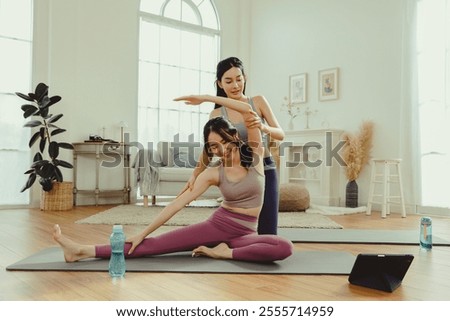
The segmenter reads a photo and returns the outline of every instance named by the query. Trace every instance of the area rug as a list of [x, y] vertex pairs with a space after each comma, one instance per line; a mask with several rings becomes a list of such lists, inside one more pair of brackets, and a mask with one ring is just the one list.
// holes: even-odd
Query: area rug
[[[278, 235], [285, 237], [295, 243], [329, 243], [352, 244], [377, 244], [408, 245], [419, 245], [419, 234], [418, 230], [381, 230], [359, 229], [325, 230], [312, 230], [289, 228], [280, 228], [278, 231]], [[447, 238], [436, 235], [433, 235], [433, 246], [450, 246], [450, 242]]]
[[[127, 272], [165, 272], [188, 273], [215, 273], [264, 274], [300, 274], [345, 275], [349, 274], [355, 260], [355, 256], [347, 252], [321, 251], [295, 251], [293, 255], [282, 261], [267, 263], [259, 263], [228, 260], [218, 260], [205, 257], [191, 258], [191, 252], [184, 252], [150, 257], [127, 259], [126, 264]], [[61, 247], [51, 247], [43, 250], [14, 264], [7, 266], [7, 270], [14, 271], [108, 271], [108, 260], [100, 259], [94, 259], [71, 263], [65, 263]]]
[[[115, 224], [128, 225], [145, 225], [150, 223], [162, 209], [162, 207], [145, 207], [138, 205], [120, 205], [75, 222], [79, 224], [104, 224], [111, 225]], [[278, 227], [324, 229], [340, 229], [343, 227], [326, 216], [319, 214], [307, 214], [304, 212], [279, 212]], [[183, 226], [188, 225], [206, 220], [212, 213], [215, 209], [199, 207], [185, 207], [168, 221], [165, 225], [174, 226]]]
[[[220, 203], [221, 202], [216, 200], [218, 199], [199, 199], [193, 201], [187, 205], [185, 206], [188, 207], [192, 207], [211, 208], [215, 208], [219, 207]], [[170, 199], [169, 201], [161, 201], [158, 199], [156, 203], [157, 204], [150, 205], [153, 206], [162, 207], [166, 206], [170, 203]]]
[[308, 214], [313, 214], [334, 215], [342, 215], [360, 213], [364, 213], [368, 210], [366, 206], [362, 206], [354, 208], [343, 207], [333, 206], [329, 206], [313, 204], [310, 204], [310, 207], [304, 211]]

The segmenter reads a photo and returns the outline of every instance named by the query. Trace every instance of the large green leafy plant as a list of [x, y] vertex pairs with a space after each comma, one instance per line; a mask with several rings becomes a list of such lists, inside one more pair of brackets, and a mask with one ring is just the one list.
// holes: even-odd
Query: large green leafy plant
[[[17, 92], [16, 95], [30, 103], [25, 104], [21, 106], [24, 118], [32, 117], [32, 120], [25, 123], [24, 127], [38, 128], [29, 141], [30, 148], [39, 140], [39, 150], [34, 156], [31, 168], [24, 173], [29, 175], [27, 182], [20, 192], [24, 191], [32, 186], [38, 177], [44, 191], [48, 191], [52, 190], [54, 181], [63, 182], [63, 175], [59, 167], [69, 168], [73, 168], [72, 164], [58, 158], [60, 150], [60, 148], [69, 149], [73, 149], [73, 144], [62, 142], [56, 142], [53, 137], [67, 130], [57, 127], [55, 124], [64, 114], [58, 114], [54, 115], [49, 113], [49, 108], [61, 100], [60, 96], [48, 97], [48, 86], [43, 83], [39, 83], [36, 87], [34, 92], [27, 95]], [[47, 151], [48, 157], [43, 153]]]

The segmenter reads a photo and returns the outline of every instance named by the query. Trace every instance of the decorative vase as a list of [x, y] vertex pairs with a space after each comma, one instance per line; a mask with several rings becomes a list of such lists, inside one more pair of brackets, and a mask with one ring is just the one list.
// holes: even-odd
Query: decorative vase
[[358, 206], [358, 186], [355, 180], [354, 180], [347, 182], [346, 189], [346, 207], [353, 208], [359, 207]]

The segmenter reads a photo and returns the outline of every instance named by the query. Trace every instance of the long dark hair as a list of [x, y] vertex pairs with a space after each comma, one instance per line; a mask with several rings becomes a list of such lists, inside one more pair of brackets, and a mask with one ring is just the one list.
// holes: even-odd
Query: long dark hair
[[[230, 57], [221, 61], [217, 64], [216, 73], [216, 79], [215, 83], [216, 89], [216, 95], [222, 97], [227, 97], [226, 93], [225, 92], [218, 84], [218, 83], [222, 78], [225, 72], [234, 67], [239, 68], [241, 71], [243, 76], [245, 77], [244, 67], [242, 61], [238, 58], [234, 57]], [[215, 104], [214, 110], [215, 109], [221, 107], [221, 105]], [[246, 81], [244, 84], [243, 94], [245, 95]]]
[[238, 132], [236, 128], [227, 120], [221, 116], [210, 119], [205, 125], [203, 130], [204, 140], [204, 148], [205, 152], [210, 160], [212, 159], [213, 155], [210, 150], [208, 140], [209, 136], [211, 132], [217, 133], [225, 142], [230, 143], [235, 143], [239, 147], [240, 157], [241, 166], [248, 168], [252, 165], [253, 161], [253, 157], [252, 148], [245, 142], [239, 139]]

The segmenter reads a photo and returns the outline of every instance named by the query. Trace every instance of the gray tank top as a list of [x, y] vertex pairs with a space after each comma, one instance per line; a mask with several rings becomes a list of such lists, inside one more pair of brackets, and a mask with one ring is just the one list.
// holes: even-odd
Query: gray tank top
[[254, 166], [249, 167], [247, 174], [244, 178], [237, 182], [231, 182], [226, 177], [223, 165], [220, 165], [219, 170], [219, 188], [223, 197], [223, 203], [225, 206], [239, 208], [253, 208], [262, 206], [265, 184], [265, 177], [259, 173], [257, 171]]

